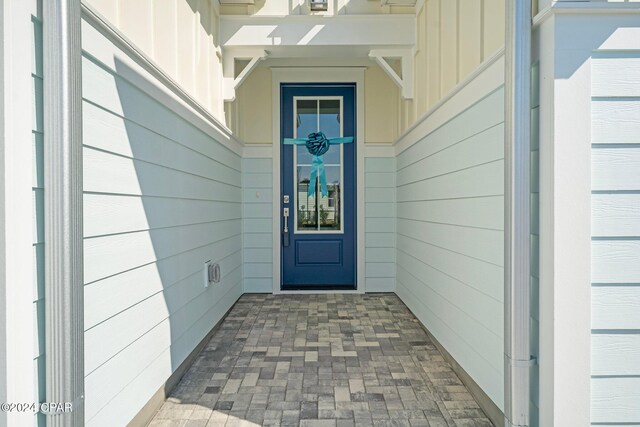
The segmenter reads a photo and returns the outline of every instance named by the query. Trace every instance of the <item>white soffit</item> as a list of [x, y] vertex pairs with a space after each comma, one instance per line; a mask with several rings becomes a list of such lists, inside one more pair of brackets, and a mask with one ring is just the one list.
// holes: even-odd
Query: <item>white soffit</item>
[[414, 45], [416, 39], [415, 16], [411, 14], [388, 15], [366, 15], [308, 16], [293, 15], [278, 17], [268, 17], [229, 15], [220, 17], [220, 33], [222, 46], [228, 49], [251, 46], [268, 48], [278, 46], [294, 46], [298, 47], [311, 46], [347, 46], [408, 47]]

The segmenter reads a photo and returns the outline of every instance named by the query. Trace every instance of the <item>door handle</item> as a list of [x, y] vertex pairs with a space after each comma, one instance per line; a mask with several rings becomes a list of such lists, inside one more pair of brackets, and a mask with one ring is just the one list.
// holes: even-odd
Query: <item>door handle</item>
[[289, 214], [289, 208], [283, 208], [283, 245], [284, 247], [288, 247], [290, 243], [288, 224]]

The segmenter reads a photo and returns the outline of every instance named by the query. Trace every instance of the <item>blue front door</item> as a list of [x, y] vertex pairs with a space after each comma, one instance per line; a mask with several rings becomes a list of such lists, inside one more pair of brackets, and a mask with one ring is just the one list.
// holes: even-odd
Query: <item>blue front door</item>
[[329, 151], [323, 155], [326, 184], [324, 195], [318, 177], [312, 176], [313, 158], [305, 145], [285, 145], [281, 143], [281, 186], [282, 280], [281, 287], [285, 290], [300, 289], [304, 290], [355, 289], [356, 279], [356, 200], [355, 193], [356, 183], [355, 84], [305, 85], [283, 84], [281, 88], [281, 134], [283, 138], [305, 138], [312, 132], [323, 132], [327, 138], [354, 137], [354, 143], [330, 145]]

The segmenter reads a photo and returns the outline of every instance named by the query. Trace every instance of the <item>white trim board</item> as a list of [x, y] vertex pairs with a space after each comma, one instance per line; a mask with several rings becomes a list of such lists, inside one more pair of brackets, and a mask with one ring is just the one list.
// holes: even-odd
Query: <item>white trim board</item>
[[[266, 16], [255, 15], [222, 15], [220, 21], [220, 44], [226, 49], [241, 50], [248, 47], [253, 48], [260, 47], [274, 52], [286, 46], [324, 46], [375, 47], [385, 48], [410, 47], [414, 45], [416, 39], [415, 14], [361, 14], [359, 15], [339, 15], [329, 16], [307, 15]], [[317, 56], [315, 52], [311, 51], [310, 56]]]
[[[280, 174], [281, 159], [279, 146], [281, 137], [280, 132], [280, 88], [282, 83], [356, 83], [356, 124], [357, 131], [356, 150], [357, 184], [356, 188], [357, 222], [356, 238], [357, 244], [357, 267], [356, 290], [345, 292], [354, 293], [365, 293], [365, 237], [364, 170], [365, 150], [364, 137], [365, 133], [364, 120], [364, 78], [365, 68], [359, 67], [324, 68], [319, 67], [302, 67], [298, 68], [272, 68], [272, 78], [273, 146], [272, 150], [273, 166], [273, 214], [273, 294], [296, 293], [318, 293], [318, 291], [294, 291], [284, 292], [280, 289], [281, 285], [281, 245], [280, 222], [281, 191]], [[332, 289], [332, 293], [341, 293]]]
[[[34, 275], [32, 236], [33, 230], [32, 134], [33, 88], [31, 56], [33, 39], [32, 14], [32, 2], [22, 1], [3, 2], [0, 23], [2, 44], [0, 48], [3, 60], [0, 66], [0, 98], [2, 103], [0, 123], [0, 343], [0, 402], [33, 402], [36, 380], [34, 366], [35, 338], [34, 340], [35, 320], [33, 299], [34, 291], [33, 287]], [[31, 412], [0, 412], [0, 426], [33, 425], [35, 415]]]
[[395, 147], [391, 144], [365, 144], [364, 148], [365, 150], [365, 158], [395, 158]]
[[273, 154], [273, 144], [246, 144], [243, 149], [242, 159], [251, 158], [271, 158]]
[[499, 87], [504, 84], [504, 74], [505, 66], [504, 49], [502, 49], [480, 65], [475, 71], [453, 88], [451, 92], [433, 106], [399, 137], [394, 143], [395, 155], [398, 155], [460, 113], [474, 104]]
[[557, 1], [543, 8], [534, 16], [532, 24], [533, 29], [537, 28], [551, 16], [555, 14], [636, 14], [640, 13], [640, 2], [613, 2], [577, 1]]

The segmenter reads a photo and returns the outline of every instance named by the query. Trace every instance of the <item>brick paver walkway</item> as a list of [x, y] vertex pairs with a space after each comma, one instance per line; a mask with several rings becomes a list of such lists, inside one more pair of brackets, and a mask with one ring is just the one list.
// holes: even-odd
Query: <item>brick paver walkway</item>
[[428, 337], [417, 320], [397, 296], [390, 294], [328, 294], [324, 295], [245, 295], [238, 301], [208, 344], [152, 421], [151, 426], [319, 426], [488, 426], [492, 425]]

